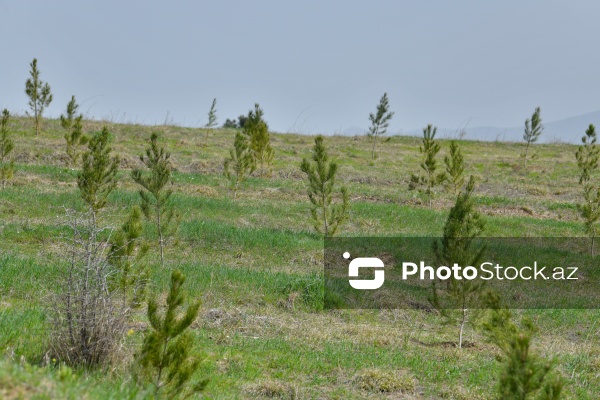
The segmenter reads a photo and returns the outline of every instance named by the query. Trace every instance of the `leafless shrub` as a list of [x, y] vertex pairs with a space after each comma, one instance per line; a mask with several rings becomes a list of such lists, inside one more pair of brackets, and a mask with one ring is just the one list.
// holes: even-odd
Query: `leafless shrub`
[[80, 213], [66, 209], [66, 222], [70, 229], [71, 236], [65, 239], [66, 245], [62, 252], [63, 258], [67, 263], [63, 280], [56, 293], [52, 295], [49, 303], [52, 327], [50, 345], [50, 352], [52, 356], [71, 365], [100, 366], [110, 362], [120, 345], [125, 332], [127, 320], [131, 312], [127, 304], [117, 297], [118, 290], [113, 290], [111, 282], [116, 278], [117, 270], [107, 262], [110, 232], [107, 228], [97, 228], [93, 213]]

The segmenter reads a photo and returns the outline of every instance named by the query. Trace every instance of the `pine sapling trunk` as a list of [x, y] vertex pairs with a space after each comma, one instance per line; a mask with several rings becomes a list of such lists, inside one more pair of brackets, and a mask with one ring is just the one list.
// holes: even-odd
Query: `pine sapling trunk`
[[161, 220], [160, 205], [158, 201], [157, 200], [156, 206], [157, 218], [157, 228], [159, 239], [160, 256], [161, 260], [161, 265], [163, 269], [165, 268], [164, 261], [164, 241], [161, 224]]
[[427, 189], [428, 201], [429, 209], [433, 208], [432, 207], [432, 193], [433, 181], [433, 177], [431, 171], [428, 171], [428, 184], [427, 182], [428, 187]]
[[462, 311], [462, 315], [460, 327], [459, 332], [459, 349], [463, 348], [462, 347], [462, 340], [463, 336], [464, 326], [466, 322], [466, 312], [467, 310], [463, 307]]
[[260, 176], [262, 179], [264, 172], [264, 158], [265, 157], [261, 156], [260, 161]]
[[326, 236], [328, 236], [327, 214], [327, 207], [325, 202], [326, 196], [324, 190], [322, 192], [323, 215], [324, 225], [324, 230], [323, 234]]
[[373, 138], [372, 155], [372, 160], [375, 160], [375, 155], [376, 139], [377, 137], [374, 133]]
[[528, 150], [530, 142], [528, 141], [526, 145], [526, 148], [524, 158], [524, 168], [526, 168], [527, 160]]
[[431, 189], [431, 186], [428, 190], [428, 199], [429, 209], [433, 208], [432, 207]]
[[37, 102], [38, 101], [34, 102], [34, 117], [36, 133], [36, 137], [39, 133], [39, 115], [37, 107]]
[[234, 201], [236, 200], [237, 196], [239, 181], [239, 179], [236, 179], [234, 187]]

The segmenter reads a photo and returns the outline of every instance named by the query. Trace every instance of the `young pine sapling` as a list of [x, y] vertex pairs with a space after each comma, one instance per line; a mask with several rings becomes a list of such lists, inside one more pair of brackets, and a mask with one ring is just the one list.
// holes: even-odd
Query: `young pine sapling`
[[158, 145], [158, 134], [152, 133], [150, 140], [150, 145], [146, 150], [145, 155], [141, 155], [140, 159], [148, 169], [149, 174], [144, 174], [139, 168], [132, 171], [132, 179], [143, 188], [138, 191], [142, 201], [141, 206], [142, 211], [145, 217], [156, 226], [160, 253], [161, 266], [165, 268], [165, 260], [164, 253], [167, 240], [176, 233], [180, 220], [180, 215], [173, 205], [171, 199], [173, 191], [166, 188], [172, 184], [172, 166], [170, 160], [170, 153]]
[[274, 153], [270, 141], [270, 136], [267, 123], [263, 120], [263, 112], [259, 105], [255, 103], [255, 109], [250, 111], [243, 125], [242, 132], [247, 136], [250, 145], [250, 149], [255, 167], [259, 169], [259, 176], [262, 177], [266, 174], [268, 174], [273, 161]]
[[110, 133], [105, 126], [101, 132], [96, 133], [88, 142], [88, 150], [83, 153], [82, 158], [82, 168], [77, 177], [77, 182], [80, 193], [84, 201], [88, 206], [95, 224], [96, 215], [99, 210], [105, 207], [109, 194], [117, 187], [117, 175], [119, 164], [119, 157], [111, 155], [112, 150], [110, 146]]
[[49, 84], [40, 79], [40, 72], [37, 66], [37, 59], [34, 58], [30, 65], [30, 78], [27, 78], [25, 92], [29, 99], [28, 105], [33, 114], [35, 125], [35, 134], [39, 135], [41, 122], [44, 109], [49, 106], [53, 99], [53, 96]]
[[138, 206], [134, 206], [122, 227], [111, 235], [108, 257], [108, 262], [116, 268], [116, 274], [114, 278], [114, 287], [118, 289], [121, 293], [124, 304], [134, 308], [139, 307], [144, 299], [146, 286], [149, 279], [148, 272], [143, 260], [149, 248], [148, 244], [143, 241], [142, 236], [142, 212]]
[[422, 145], [418, 149], [423, 156], [423, 160], [420, 165], [424, 175], [418, 175], [412, 174], [409, 186], [409, 190], [411, 190], [424, 186], [428, 199], [429, 209], [432, 205], [433, 188], [444, 180], [445, 176], [444, 173], [436, 174], [437, 166], [436, 156], [440, 150], [440, 146], [435, 140], [437, 128], [429, 124], [423, 131]]
[[540, 107], [537, 107], [534, 112], [531, 118], [525, 121], [525, 128], [524, 132], [523, 139], [526, 143], [525, 153], [522, 155], [524, 164], [523, 165], [524, 169], [527, 165], [528, 155], [528, 151], [531, 143], [536, 142], [541, 134], [544, 128], [543, 127], [542, 120], [540, 115], [541, 111]]
[[377, 110], [375, 114], [371, 113], [369, 116], [371, 123], [369, 130], [369, 135], [372, 139], [373, 144], [372, 149], [372, 159], [375, 160], [376, 151], [375, 153], [377, 137], [381, 136], [386, 134], [389, 123], [395, 112], [389, 112], [389, 104], [388, 100], [387, 93], [384, 93], [377, 107]]
[[[438, 265], [452, 265], [456, 263], [461, 266], [476, 266], [480, 265], [486, 247], [476, 244], [476, 238], [480, 236], [484, 228], [484, 222], [481, 216], [475, 209], [472, 197], [474, 186], [474, 179], [472, 175], [464, 191], [458, 195], [445, 224], [441, 243], [435, 240], [433, 248]], [[440, 297], [435, 279], [432, 288], [432, 304], [449, 323], [459, 324], [458, 347], [462, 349], [464, 327], [468, 324], [474, 325], [480, 316], [470, 309], [476, 309], [481, 303], [481, 298], [484, 286], [483, 281], [477, 280], [458, 279], [452, 276], [445, 283], [445, 295]]]
[[315, 229], [326, 237], [330, 237], [334, 235], [340, 226], [348, 217], [349, 207], [348, 190], [342, 186], [340, 190], [341, 196], [341, 204], [337, 205], [333, 205], [333, 197], [334, 193], [335, 179], [338, 167], [335, 162], [330, 161], [323, 142], [323, 137], [320, 135], [315, 138], [315, 144], [313, 150], [312, 162], [304, 158], [301, 165], [301, 170], [307, 175], [308, 183], [308, 195], [312, 205], [311, 213]]
[[592, 256], [594, 253], [594, 243], [595, 239], [598, 235], [598, 222], [600, 219], [600, 187], [592, 183], [592, 175], [598, 168], [599, 157], [600, 149], [596, 146], [597, 136], [594, 125], [590, 124], [586, 131], [586, 135], [582, 137], [582, 144], [576, 152], [577, 163], [580, 170], [579, 184], [583, 187], [583, 203], [578, 205], [578, 209], [584, 221], [586, 232], [591, 239], [591, 245], [590, 249]]
[[216, 111], [217, 113], [216, 106], [217, 100], [218, 99], [214, 98], [210, 109], [208, 115], [208, 120], [206, 126], [205, 124], [206, 133], [206, 137], [207, 139], [210, 132], [210, 130], [217, 126], [217, 118]]
[[553, 364], [532, 353], [531, 348], [531, 339], [536, 330], [532, 322], [526, 319], [521, 323], [522, 327], [518, 327], [513, 321], [512, 312], [503, 305], [498, 295], [489, 291], [484, 298], [484, 305], [489, 311], [489, 315], [482, 324], [483, 332], [489, 341], [497, 346], [501, 352], [497, 359], [501, 364], [501, 368], [497, 390], [497, 399], [502, 400], [521, 400], [525, 399], [554, 400], [560, 399], [563, 384], [561, 379], [553, 373]]
[[447, 191], [452, 192], [454, 196], [458, 195], [465, 183], [464, 172], [464, 158], [457, 142], [451, 140], [450, 147], [450, 154], [445, 157], [444, 161], [446, 168], [445, 174], [443, 182]]
[[208, 379], [200, 380], [189, 389], [189, 383], [201, 363], [193, 353], [194, 338], [189, 328], [197, 317], [200, 306], [199, 302], [191, 303], [183, 313], [180, 309], [185, 302], [185, 298], [182, 287], [185, 281], [184, 275], [179, 270], [174, 270], [171, 275], [171, 285], [166, 301], [165, 311], [159, 314], [159, 306], [156, 299], [149, 299], [147, 313], [150, 323], [150, 328], [146, 331], [141, 350], [137, 357], [137, 361], [140, 368], [140, 376], [150, 381], [154, 387], [154, 396], [164, 395], [168, 398], [175, 398], [181, 395], [187, 397], [203, 391], [208, 383]]
[[233, 190], [233, 197], [236, 201], [239, 186], [255, 169], [254, 159], [250, 150], [249, 141], [247, 137], [244, 133], [238, 131], [235, 136], [233, 149], [230, 150], [230, 157], [224, 160], [224, 174], [231, 183]]
[[66, 141], [66, 153], [69, 158], [70, 165], [77, 165], [81, 152], [79, 147], [86, 144], [88, 139], [87, 137], [83, 135], [83, 126], [82, 121], [83, 117], [82, 113], [76, 116], [79, 106], [76, 102], [75, 97], [73, 95], [67, 106], [66, 113], [60, 115], [61, 126], [67, 131], [64, 136]]

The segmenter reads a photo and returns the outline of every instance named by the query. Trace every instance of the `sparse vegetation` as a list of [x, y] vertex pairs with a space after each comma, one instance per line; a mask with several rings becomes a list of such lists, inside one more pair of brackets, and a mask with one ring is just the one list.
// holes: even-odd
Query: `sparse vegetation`
[[[581, 4], [453, 2], [437, 7], [425, 3], [341, 4], [186, 2], [175, 6], [117, 2], [96, 5], [1, 2], [3, 40], [0, 109], [0, 129], [0, 399], [163, 400], [167, 399], [504, 400], [600, 400], [600, 259], [596, 256], [600, 231], [600, 153], [592, 124], [582, 142], [571, 142], [600, 116], [594, 109], [595, 20], [600, 4]], [[473, 270], [497, 273], [488, 280], [471, 280]], [[544, 123], [534, 100], [545, 108]]]
[[[268, 397], [379, 399], [392, 397], [486, 399], [497, 397], [499, 380], [506, 363], [495, 361], [494, 354], [505, 354], [485, 342], [483, 333], [466, 325], [462, 351], [453, 348], [457, 341], [458, 324], [440, 325], [440, 316], [426, 303], [403, 309], [318, 311], [323, 265], [322, 237], [306, 224], [309, 218], [305, 176], [297, 167], [302, 156], [310, 159], [315, 137], [270, 133], [277, 150], [272, 179], [247, 179], [243, 195], [234, 203], [221, 166], [236, 132], [226, 129], [210, 135], [200, 157], [192, 144], [205, 134], [204, 128], [166, 127], [158, 142], [171, 151], [172, 179], [177, 188], [171, 202], [183, 215], [175, 243], [167, 248], [168, 265], [177, 266], [187, 278], [183, 288], [191, 302], [202, 300], [197, 319], [187, 328], [194, 339], [193, 354], [204, 354], [193, 380], [210, 377], [203, 395], [217, 399]], [[100, 368], [66, 367], [61, 358], [46, 353], [54, 330], [49, 293], [63, 293], [69, 258], [64, 256], [64, 244], [73, 232], [58, 218], [64, 205], [85, 212], [87, 208], [73, 182], [79, 172], [64, 166], [64, 132], [58, 120], [47, 119], [46, 133], [34, 138], [28, 131], [27, 119], [15, 117], [9, 127], [15, 148], [12, 154], [17, 172], [0, 197], [0, 317], [0, 398], [131, 398], [152, 396], [155, 388], [132, 383], [131, 368], [149, 326], [145, 306], [131, 310], [118, 342], [117, 355]], [[582, 191], [575, 178], [580, 172], [573, 156], [578, 147], [567, 144], [533, 144], [540, 160], [525, 181], [515, 179], [513, 163], [523, 143], [493, 143], [464, 141], [459, 143], [470, 173], [478, 177], [471, 201], [485, 218], [485, 236], [585, 237], [577, 207]], [[353, 211], [336, 236], [439, 236], [455, 198], [451, 193], [439, 191], [430, 210], [419, 205], [406, 189], [406, 179], [420, 161], [419, 138], [395, 136], [377, 151], [377, 165], [364, 165], [371, 155], [371, 146], [359, 147], [354, 137], [324, 137], [327, 153], [341, 163], [335, 180], [347, 186]], [[562, 398], [593, 399], [600, 397], [595, 353], [598, 310], [512, 310], [515, 321], [534, 320], [539, 330], [530, 340], [529, 353], [555, 366], [547, 377], [563, 379]], [[139, 139], [150, 137], [155, 127], [113, 123], [110, 129], [110, 151], [121, 159], [118, 187], [111, 191], [99, 217], [103, 241], [119, 234], [138, 199], [138, 185], [127, 177], [147, 145]], [[156, 229], [144, 219], [141, 238], [151, 246], [142, 262], [148, 273], [147, 289], [157, 300], [161, 312], [169, 291], [169, 269], [160, 267]], [[384, 392], [385, 380], [373, 379], [372, 391], [361, 385], [369, 370], [397, 379], [412, 378], [415, 390]], [[108, 280], [118, 310], [123, 306], [123, 292], [117, 288], [118, 268], [107, 265], [114, 279]], [[89, 132], [101, 130], [101, 121], [83, 121]], [[440, 156], [449, 155], [449, 141], [440, 140]]]

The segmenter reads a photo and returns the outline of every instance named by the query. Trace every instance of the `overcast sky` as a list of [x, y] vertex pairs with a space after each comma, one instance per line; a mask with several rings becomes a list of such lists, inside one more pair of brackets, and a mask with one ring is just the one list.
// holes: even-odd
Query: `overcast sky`
[[389, 131], [398, 132], [421, 127], [428, 123], [448, 128], [468, 126], [519, 126], [540, 105], [546, 122], [600, 109], [600, 58], [599, 31], [600, 1], [477, 1], [399, 1], [314, 0], [290, 1], [80, 1], [0, 1], [0, 107], [23, 113], [28, 105], [24, 86], [31, 60], [36, 56], [43, 79], [50, 83], [55, 98], [47, 113], [56, 117], [63, 111], [71, 95], [75, 94], [86, 116], [149, 124], [162, 123], [168, 115], [176, 123], [189, 126], [203, 125], [213, 97], [217, 98], [219, 123], [247, 112], [258, 101], [272, 130], [283, 132], [334, 133], [353, 127], [368, 128], [368, 113], [373, 112], [382, 94], [386, 91], [395, 114]]

